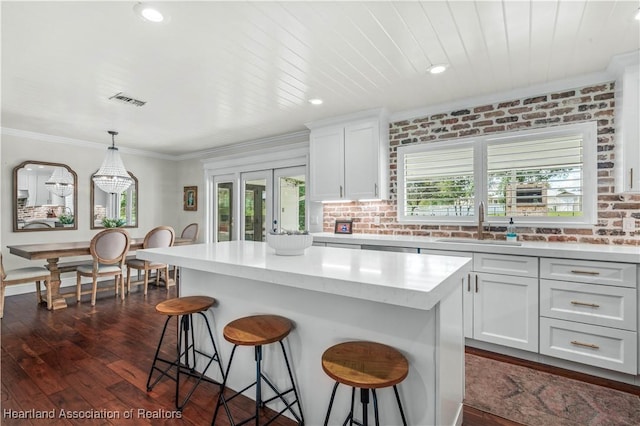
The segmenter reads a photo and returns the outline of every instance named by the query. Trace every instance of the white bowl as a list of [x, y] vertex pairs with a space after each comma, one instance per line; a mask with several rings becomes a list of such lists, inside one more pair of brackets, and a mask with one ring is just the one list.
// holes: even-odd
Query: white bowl
[[313, 240], [313, 236], [308, 234], [273, 234], [267, 233], [267, 243], [271, 248], [275, 249], [276, 255], [282, 255], [287, 256], [300, 255], [304, 254], [305, 249], [312, 245]]

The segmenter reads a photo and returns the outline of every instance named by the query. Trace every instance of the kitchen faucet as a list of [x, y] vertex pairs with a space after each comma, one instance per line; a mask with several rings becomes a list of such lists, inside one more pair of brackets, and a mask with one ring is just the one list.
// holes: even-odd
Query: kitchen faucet
[[483, 240], [484, 238], [484, 224], [485, 206], [483, 201], [482, 200], [479, 204], [478, 211], [478, 218], [477, 239], [479, 240]]

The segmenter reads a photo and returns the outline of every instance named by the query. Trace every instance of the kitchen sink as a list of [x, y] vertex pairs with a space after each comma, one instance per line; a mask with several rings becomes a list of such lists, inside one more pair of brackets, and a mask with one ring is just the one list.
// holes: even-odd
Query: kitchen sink
[[474, 244], [497, 245], [516, 246], [520, 246], [523, 244], [520, 242], [515, 242], [500, 240], [479, 240], [475, 239], [455, 238], [442, 238], [435, 241], [440, 242], [456, 243], [469, 244]]

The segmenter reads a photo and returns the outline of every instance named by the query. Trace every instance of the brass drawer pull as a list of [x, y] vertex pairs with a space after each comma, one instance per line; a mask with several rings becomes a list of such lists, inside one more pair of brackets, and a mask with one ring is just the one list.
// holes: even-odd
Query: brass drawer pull
[[569, 302], [573, 305], [586, 306], [587, 306], [595, 308], [599, 308], [601, 306], [599, 305], [594, 303], [590, 303], [577, 301], [573, 301]]
[[599, 346], [594, 344], [585, 343], [577, 341], [571, 341], [571, 344], [578, 346], [586, 347], [594, 349], [599, 349]]
[[599, 275], [600, 273], [601, 272], [593, 271], [592, 271], [574, 270], [571, 270], [572, 273], [576, 274], [593, 275]]

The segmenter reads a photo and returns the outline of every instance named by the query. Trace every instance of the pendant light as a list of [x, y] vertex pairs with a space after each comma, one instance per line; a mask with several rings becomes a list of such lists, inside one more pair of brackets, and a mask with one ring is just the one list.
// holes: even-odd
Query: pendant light
[[119, 155], [118, 150], [115, 146], [114, 136], [119, 133], [115, 131], [107, 131], [112, 137], [112, 146], [108, 148], [107, 154], [98, 172], [92, 177], [94, 184], [104, 191], [111, 194], [118, 194], [123, 192], [132, 184], [133, 180], [127, 172]]
[[51, 193], [60, 197], [65, 197], [70, 195], [73, 191], [74, 178], [65, 167], [55, 167], [53, 172], [51, 176], [44, 184]]

